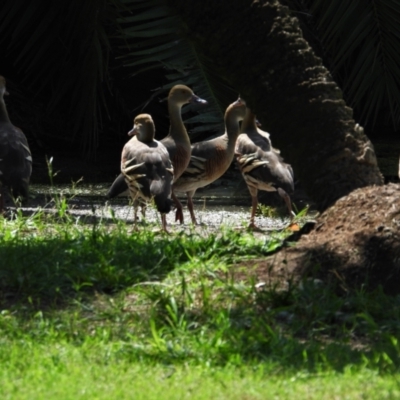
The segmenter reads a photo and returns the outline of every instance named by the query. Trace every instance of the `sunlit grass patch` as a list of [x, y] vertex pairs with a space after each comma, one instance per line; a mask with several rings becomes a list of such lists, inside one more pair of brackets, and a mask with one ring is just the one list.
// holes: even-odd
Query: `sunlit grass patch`
[[151, 365], [140, 363], [130, 363], [123, 360], [119, 362], [111, 362], [105, 357], [101, 363], [93, 357], [95, 348], [78, 349], [67, 345], [62, 352], [53, 345], [47, 348], [36, 348], [34, 351], [27, 349], [31, 362], [25, 364], [20, 360], [26, 360], [22, 352], [15, 352], [6, 369], [4, 363], [0, 367], [0, 378], [2, 397], [6, 399], [51, 399], [55, 398], [70, 399], [108, 399], [112, 398], [125, 399], [202, 399], [207, 400], [211, 398], [226, 399], [263, 399], [268, 398], [295, 399], [396, 399], [400, 394], [399, 387], [395, 376], [382, 376], [368, 369], [355, 371], [350, 368], [340, 374], [333, 372], [312, 374], [303, 372], [287, 375], [267, 367], [249, 368], [236, 368], [232, 367], [218, 368], [203, 366], [197, 367], [162, 365]]
[[[311, 277], [296, 284], [289, 280], [285, 282], [258, 282], [256, 260], [253, 268], [239, 270], [232, 265], [244, 260], [261, 259], [277, 249], [289, 233], [275, 232], [262, 236], [246, 231], [223, 228], [213, 233], [183, 232], [167, 235], [154, 231], [151, 226], [137, 230], [117, 220], [112, 225], [96, 221], [89, 224], [72, 218], [66, 213], [61, 216], [39, 212], [29, 217], [18, 214], [13, 220], [0, 219], [0, 385], [10, 398], [40, 398], [68, 393], [67, 398], [104, 397], [132, 398], [132, 381], [140, 388], [142, 398], [171, 398], [180, 393], [186, 393], [181, 385], [192, 387], [191, 398], [206, 398], [219, 393], [227, 398], [264, 398], [267, 389], [280, 398], [288, 398], [298, 391], [303, 398], [318, 398], [323, 391], [318, 388], [318, 381], [328, 389], [336, 379], [338, 397], [350, 393], [350, 380], [373, 382], [366, 393], [375, 397], [377, 387], [387, 384], [389, 396], [398, 392], [392, 378], [382, 379], [397, 374], [400, 363], [400, 345], [397, 338], [400, 331], [400, 297], [387, 296], [380, 290], [369, 292], [362, 290], [338, 294], [334, 287]], [[204, 385], [218, 385], [215, 376], [227, 383], [213, 390]], [[165, 379], [169, 380], [174, 390], [166, 388]], [[354, 396], [364, 392], [352, 388]], [[148, 385], [152, 376], [156, 383]], [[58, 379], [59, 387], [51, 382]], [[199, 379], [203, 385], [194, 384]]]

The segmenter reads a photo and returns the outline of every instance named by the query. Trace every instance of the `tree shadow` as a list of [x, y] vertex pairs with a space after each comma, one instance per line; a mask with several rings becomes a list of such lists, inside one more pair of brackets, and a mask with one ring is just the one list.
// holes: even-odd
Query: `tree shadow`
[[[315, 373], [325, 369], [343, 372], [348, 366], [357, 367], [365, 366], [384, 372], [396, 372], [400, 365], [400, 347], [397, 340], [400, 330], [398, 322], [400, 315], [398, 308], [400, 298], [384, 293], [381, 286], [375, 286], [374, 290], [344, 288], [343, 283], [339, 280], [333, 280], [329, 283], [318, 278], [318, 267], [313, 274], [309, 271], [308, 277], [291, 283], [284, 289], [280, 286], [268, 286], [257, 288], [243, 296], [234, 308], [218, 311], [229, 319], [229, 328], [217, 335], [226, 341], [226, 349], [215, 357], [221, 365], [231, 362], [237, 352], [246, 364], [268, 361], [275, 363], [277, 370], [288, 371], [308, 370]], [[198, 319], [198, 315], [193, 315], [194, 320]]]
[[116, 233], [109, 235], [106, 229], [98, 230], [95, 225], [91, 233], [71, 233], [66, 230], [64, 235], [60, 232], [41, 240], [24, 240], [23, 236], [8, 241], [4, 241], [0, 247], [1, 266], [0, 271], [0, 303], [3, 307], [18, 304], [31, 305], [35, 308], [52, 307], [61, 307], [66, 304], [73, 298], [85, 293], [113, 293], [139, 282], [160, 280], [179, 263], [187, 260], [188, 256], [181, 248], [179, 237], [172, 240], [165, 235], [148, 232]]
[[384, 235], [360, 233], [356, 234], [355, 246], [349, 246], [347, 252], [332, 250], [332, 246], [289, 247], [268, 258], [249, 261], [234, 269], [234, 281], [246, 280], [246, 273], [242, 270], [252, 271], [254, 290], [246, 295], [230, 312], [231, 328], [226, 337], [230, 344], [239, 351], [241, 358], [250, 362], [257, 360], [275, 360], [278, 367], [286, 370], [301, 368], [316, 372], [321, 367], [341, 371], [352, 365], [366, 366], [383, 371], [395, 371], [400, 365], [400, 347], [396, 339], [400, 332], [399, 320], [400, 242], [395, 232], [388, 232]]
[[303, 277], [311, 275], [330, 283], [339, 283], [344, 291], [363, 288], [372, 291], [381, 286], [386, 294], [395, 295], [400, 293], [400, 239], [395, 232], [390, 232], [386, 235], [362, 233], [355, 235], [355, 240], [347, 246], [341, 246], [340, 251], [335, 251], [324, 246], [315, 246], [307, 250], [298, 262], [297, 274]]

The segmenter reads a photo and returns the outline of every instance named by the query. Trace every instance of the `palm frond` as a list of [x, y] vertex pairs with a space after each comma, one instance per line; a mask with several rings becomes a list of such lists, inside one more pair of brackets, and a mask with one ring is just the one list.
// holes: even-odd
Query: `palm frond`
[[380, 0], [356, 1], [332, 0], [328, 2], [324, 0], [285, 0], [296, 13], [300, 12], [304, 15], [308, 14], [312, 17], [302, 18], [308, 24], [313, 24], [318, 37], [322, 44], [325, 52], [324, 57], [328, 63], [328, 67], [341, 85], [348, 103], [355, 108], [364, 124], [374, 123], [382, 110], [386, 110], [396, 128], [400, 126], [400, 54], [398, 50], [400, 46], [400, 34], [398, 29], [400, 18], [400, 3], [396, 0]]
[[189, 125], [191, 134], [209, 131], [211, 133], [223, 128], [223, 114], [228, 104], [235, 100], [237, 93], [218, 76], [212, 62], [196, 50], [184, 33], [183, 25], [179, 17], [166, 4], [166, 0], [125, 0], [124, 3], [131, 13], [120, 20], [127, 43], [125, 47], [128, 51], [123, 58], [124, 65], [132, 70], [132, 75], [138, 75], [142, 72], [152, 69], [162, 69], [168, 82], [160, 90], [166, 91], [180, 82], [193, 88], [196, 94], [208, 101], [208, 107], [200, 108], [194, 105], [190, 105], [183, 108], [184, 122]]
[[52, 113], [57, 109], [63, 108], [70, 111], [68, 124], [71, 132], [69, 138], [62, 138], [71, 142], [76, 139], [87, 153], [93, 153], [97, 145], [99, 127], [101, 123], [101, 116], [106, 108], [105, 93], [107, 88], [105, 83], [107, 79], [109, 55], [111, 51], [109, 40], [110, 34], [117, 30], [119, 0], [90, 0], [83, 2], [76, 0], [65, 2], [48, 2], [37, 0], [27, 3], [22, 0], [4, 0], [0, 6], [0, 45], [3, 51], [23, 78], [22, 84], [34, 90], [38, 96], [45, 94], [47, 98], [47, 113]]

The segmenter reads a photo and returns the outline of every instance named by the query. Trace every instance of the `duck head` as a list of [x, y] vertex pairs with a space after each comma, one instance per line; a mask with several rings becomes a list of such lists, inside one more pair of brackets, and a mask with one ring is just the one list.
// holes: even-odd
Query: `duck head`
[[168, 101], [171, 101], [181, 106], [188, 103], [207, 104], [209, 103], [207, 101], [194, 94], [192, 90], [188, 87], [184, 85], [175, 85], [170, 91], [168, 97]]
[[144, 142], [148, 142], [154, 140], [155, 130], [154, 120], [153, 122], [151, 115], [147, 114], [140, 114], [134, 118], [134, 122], [133, 129], [128, 132], [128, 135], [131, 136], [137, 135], [138, 140]]
[[246, 104], [244, 100], [239, 97], [234, 103], [230, 104], [226, 110], [225, 116], [234, 117], [239, 121], [243, 120], [245, 116], [246, 112]]

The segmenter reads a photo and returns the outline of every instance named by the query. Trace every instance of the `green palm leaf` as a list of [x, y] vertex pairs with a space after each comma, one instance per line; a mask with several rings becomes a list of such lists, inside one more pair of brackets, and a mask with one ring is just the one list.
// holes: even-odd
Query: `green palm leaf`
[[122, 7], [118, 0], [88, 0], [84, 2], [76, 0], [56, 2], [47, 2], [43, 0], [36, 0], [28, 3], [23, 0], [4, 0], [0, 6], [0, 46], [7, 57], [24, 78], [21, 84], [33, 90], [37, 96], [45, 95], [47, 102], [46, 113], [50, 115], [56, 110], [64, 109], [66, 113], [66, 121], [59, 121], [63, 126], [68, 125], [69, 135], [61, 139], [72, 143], [76, 139], [86, 152], [94, 153], [98, 140], [98, 132], [103, 112], [106, 108], [104, 84], [108, 76], [108, 62], [110, 51], [110, 34], [117, 30], [118, 10]]
[[399, 28], [400, 18], [400, 4], [398, 0], [368, 0], [364, 1], [354, 0], [307, 0], [303, 1], [295, 0], [287, 0], [289, 6], [305, 25], [315, 32], [324, 47], [324, 59], [329, 63], [328, 67], [342, 86], [348, 103], [357, 110], [363, 123], [375, 122], [380, 112], [385, 109], [396, 127], [400, 127], [400, 51], [400, 32]]

